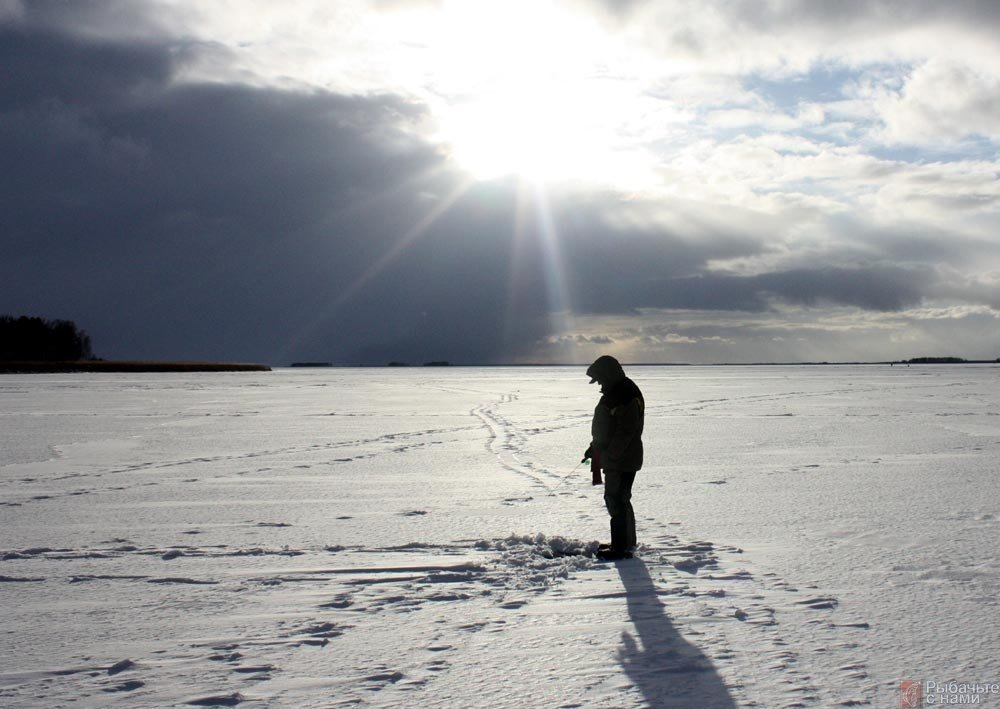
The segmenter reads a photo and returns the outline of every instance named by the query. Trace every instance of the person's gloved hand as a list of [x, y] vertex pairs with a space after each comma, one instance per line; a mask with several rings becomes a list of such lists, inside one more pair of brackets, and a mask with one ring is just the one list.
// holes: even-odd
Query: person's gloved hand
[[589, 446], [586, 450], [581, 461], [581, 463], [586, 461], [591, 458], [592, 458], [593, 452], [592, 446]]

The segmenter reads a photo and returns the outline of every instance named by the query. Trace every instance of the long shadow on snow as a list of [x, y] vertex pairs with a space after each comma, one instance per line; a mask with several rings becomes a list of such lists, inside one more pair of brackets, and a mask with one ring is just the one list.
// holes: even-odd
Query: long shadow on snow
[[630, 618], [636, 629], [637, 639], [627, 632], [622, 633], [622, 647], [618, 653], [618, 660], [630, 678], [642, 692], [648, 705], [652, 707], [686, 709], [697, 707], [708, 709], [735, 709], [735, 703], [711, 661], [695, 646], [685, 640], [673, 626], [663, 604], [658, 598], [655, 587], [645, 563], [637, 558], [616, 564], [618, 572], [624, 584]]

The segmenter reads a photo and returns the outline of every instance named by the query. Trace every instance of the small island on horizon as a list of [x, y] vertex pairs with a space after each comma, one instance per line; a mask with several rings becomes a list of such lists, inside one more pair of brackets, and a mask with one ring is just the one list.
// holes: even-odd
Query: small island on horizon
[[89, 335], [69, 320], [52, 320], [26, 316], [14, 317], [0, 315], [0, 373], [139, 372], [229, 372], [272, 371], [268, 365], [247, 363], [172, 361], [108, 361], [94, 356]]

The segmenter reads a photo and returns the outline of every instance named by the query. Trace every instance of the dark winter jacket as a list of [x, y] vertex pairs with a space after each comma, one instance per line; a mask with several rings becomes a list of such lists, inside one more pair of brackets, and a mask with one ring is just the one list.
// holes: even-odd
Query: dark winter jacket
[[595, 410], [592, 425], [592, 447], [601, 453], [601, 462], [604, 469], [627, 471], [639, 471], [643, 462], [643, 447], [641, 438], [644, 422], [644, 399], [637, 385], [625, 376], [619, 365], [617, 371], [597, 378], [602, 384], [602, 397]]

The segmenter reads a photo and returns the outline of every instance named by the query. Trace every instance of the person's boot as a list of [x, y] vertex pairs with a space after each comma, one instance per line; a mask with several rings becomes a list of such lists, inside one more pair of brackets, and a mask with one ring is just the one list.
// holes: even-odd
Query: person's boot
[[632, 558], [632, 552], [625, 550], [616, 549], [612, 547], [606, 548], [599, 548], [596, 557], [598, 560], [605, 561], [613, 561]]

